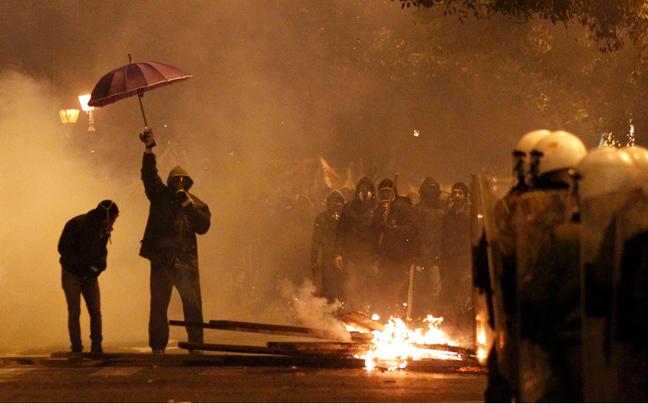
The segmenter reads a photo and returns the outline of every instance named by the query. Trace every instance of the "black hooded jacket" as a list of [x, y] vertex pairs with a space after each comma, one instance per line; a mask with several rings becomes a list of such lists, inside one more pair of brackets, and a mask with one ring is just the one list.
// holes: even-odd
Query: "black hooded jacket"
[[[198, 260], [196, 234], [205, 234], [209, 229], [211, 216], [208, 206], [194, 195], [189, 194], [194, 203], [183, 207], [177, 200], [174, 191], [162, 182], [156, 167], [156, 156], [152, 153], [144, 153], [141, 174], [146, 194], [151, 203], [149, 211], [149, 215], [140, 251], [140, 256], [154, 261], [186, 266], [190, 269], [198, 270]], [[169, 174], [169, 180], [175, 176], [181, 175], [187, 177], [187, 173], [178, 166]]]
[[[101, 213], [94, 209], [85, 214], [74, 217], [67, 222], [61, 235], [58, 245], [58, 250], [61, 256], [60, 261], [63, 270], [81, 277], [97, 277], [106, 267], [107, 250], [106, 246], [109, 239], [110, 235], [103, 231], [102, 219], [105, 217], [105, 213]], [[90, 269], [91, 266], [97, 269], [97, 272]]]
[[386, 203], [379, 204], [374, 213], [374, 217], [375, 227], [379, 229], [379, 243], [378, 247], [382, 257], [391, 260], [405, 260], [410, 259], [419, 254], [420, 250], [419, 228], [417, 222], [417, 215], [409, 200], [398, 195], [397, 187], [393, 187], [393, 182], [389, 179], [384, 179], [379, 186], [379, 190], [384, 187], [389, 188], [393, 188], [394, 198], [388, 209]]
[[367, 177], [363, 177], [358, 183], [356, 187], [356, 194], [355, 198], [344, 205], [341, 211], [336, 233], [335, 246], [335, 255], [340, 255], [353, 260], [358, 258], [371, 256], [376, 254], [378, 235], [378, 230], [375, 226], [373, 219], [374, 210], [376, 205], [374, 200], [367, 202], [360, 200], [358, 196], [360, 188], [362, 184], [367, 184], [371, 191], [372, 195], [376, 195], [375, 188], [372, 181]]

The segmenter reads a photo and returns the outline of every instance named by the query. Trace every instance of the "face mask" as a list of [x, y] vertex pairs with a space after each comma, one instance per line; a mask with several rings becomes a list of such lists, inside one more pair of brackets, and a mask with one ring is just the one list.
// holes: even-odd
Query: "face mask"
[[424, 200], [432, 202], [438, 199], [441, 193], [441, 192], [438, 188], [434, 187], [426, 187], [428, 188], [424, 188], [421, 192], [421, 199]]
[[366, 202], [372, 199], [374, 196], [369, 186], [365, 184], [362, 184], [359, 188], [357, 193], [358, 197], [361, 201]]
[[339, 212], [343, 206], [343, 202], [339, 199], [335, 198], [337, 199], [332, 199], [327, 201], [327, 208], [331, 211], [335, 212]]
[[179, 177], [174, 177], [171, 181], [169, 185], [172, 188], [177, 191], [180, 190], [187, 190], [190, 186], [190, 180], [185, 176], [177, 176]]
[[367, 201], [371, 199], [372, 199], [373, 196], [371, 191], [365, 190], [361, 190], [358, 196], [361, 201]]
[[381, 188], [378, 192], [378, 199], [382, 204], [386, 204], [395, 197], [392, 193], [392, 189], [390, 188]]

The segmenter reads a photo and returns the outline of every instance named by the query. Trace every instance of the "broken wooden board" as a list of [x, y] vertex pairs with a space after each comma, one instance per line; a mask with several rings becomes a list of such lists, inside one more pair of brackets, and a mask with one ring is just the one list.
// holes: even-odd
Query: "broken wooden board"
[[276, 348], [294, 354], [312, 354], [329, 356], [348, 357], [355, 357], [366, 354], [374, 346], [370, 344], [358, 343], [328, 342], [267, 342], [267, 347]]
[[[168, 324], [177, 326], [194, 327], [234, 331], [262, 333], [278, 335], [315, 338], [320, 339], [340, 340], [339, 336], [327, 329], [319, 329], [295, 326], [290, 326], [269, 324], [253, 323], [223, 320], [212, 320], [208, 323], [186, 322], [184, 321], [170, 320]], [[367, 342], [372, 340], [374, 335], [358, 332], [349, 332], [352, 341], [361, 342]]]
[[337, 315], [336, 318], [346, 324], [354, 327], [362, 332], [370, 333], [374, 331], [383, 331], [386, 329], [385, 325], [373, 320], [357, 311]]
[[239, 345], [217, 344], [205, 343], [179, 342], [178, 346], [184, 349], [223, 352], [231, 352], [252, 354], [273, 355], [296, 356], [310, 356], [333, 357], [346, 357], [350, 358], [355, 357], [347, 351], [349, 350], [334, 349], [333, 345], [327, 349], [297, 349], [293, 344], [289, 343], [284, 344], [278, 343], [268, 342], [266, 346], [253, 346]]

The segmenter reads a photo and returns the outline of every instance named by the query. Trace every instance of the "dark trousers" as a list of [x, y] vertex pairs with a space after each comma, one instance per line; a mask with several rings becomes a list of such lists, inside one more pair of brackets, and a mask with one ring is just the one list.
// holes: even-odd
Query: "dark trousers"
[[[192, 269], [185, 266], [177, 266], [151, 261], [150, 290], [151, 295], [149, 326], [149, 346], [154, 350], [165, 350], [169, 337], [169, 326], [167, 314], [173, 287], [178, 290], [182, 302], [185, 321], [203, 323], [199, 273], [197, 269]], [[188, 342], [203, 343], [203, 328], [197, 327], [187, 327]]]
[[83, 295], [89, 314], [90, 320], [90, 336], [92, 347], [101, 347], [102, 339], [102, 321], [100, 307], [100, 291], [97, 277], [92, 277], [84, 278], [63, 270], [62, 271], [62, 285], [66, 298], [68, 309], [68, 327], [72, 351], [81, 352], [83, 348], [81, 337], [80, 323], [81, 305], [80, 300]]

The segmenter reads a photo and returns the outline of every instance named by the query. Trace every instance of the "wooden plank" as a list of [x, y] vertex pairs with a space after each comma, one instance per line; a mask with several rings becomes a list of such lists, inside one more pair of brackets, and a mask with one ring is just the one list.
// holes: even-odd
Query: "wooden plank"
[[357, 355], [362, 355], [372, 348], [372, 344], [333, 342], [267, 342], [268, 347], [280, 349], [287, 352], [292, 352], [296, 354], [307, 354], [331, 356], [344, 357], [353, 357]]
[[290, 353], [280, 349], [261, 346], [230, 345], [222, 344], [195, 343], [191, 342], [179, 342], [178, 345], [181, 348], [186, 349], [210, 351], [229, 352], [256, 354], [285, 355], [289, 355]]
[[327, 350], [323, 349], [317, 350], [299, 350], [289, 344], [284, 345], [268, 343], [268, 346], [252, 346], [236, 345], [216, 344], [202, 343], [180, 342], [178, 344], [179, 348], [187, 349], [209, 351], [230, 352], [254, 354], [294, 356], [332, 357], [345, 358], [352, 358], [354, 353], [341, 350], [331, 349]]
[[344, 323], [352, 326], [360, 330], [365, 332], [370, 333], [374, 331], [384, 331], [386, 326], [356, 311], [337, 315], [336, 318]]
[[[335, 340], [340, 340], [337, 335], [326, 329], [319, 329], [303, 327], [256, 323], [222, 320], [212, 320], [207, 323], [187, 322], [183, 321], [171, 320], [168, 324], [177, 326], [194, 327], [234, 331], [262, 333], [268, 334], [322, 339]], [[354, 332], [351, 333], [352, 341], [362, 342], [369, 341], [373, 338], [373, 335]]]
[[424, 349], [442, 351], [451, 352], [459, 354], [466, 357], [474, 357], [475, 355], [474, 351], [470, 349], [457, 346], [453, 346], [446, 344], [412, 344], [412, 346], [417, 348]]

